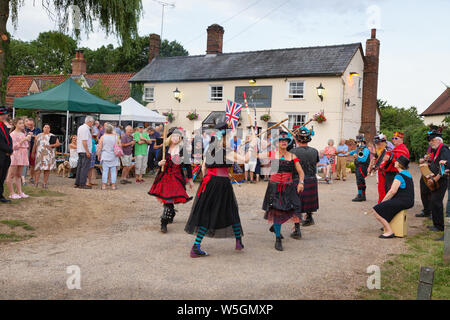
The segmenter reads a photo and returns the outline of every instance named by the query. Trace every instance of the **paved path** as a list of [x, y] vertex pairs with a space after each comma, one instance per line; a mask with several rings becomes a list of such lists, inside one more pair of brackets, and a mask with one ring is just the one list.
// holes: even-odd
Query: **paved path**
[[[378, 239], [380, 226], [371, 215], [364, 215], [377, 199], [375, 177], [369, 177], [368, 201], [362, 204], [350, 202], [355, 194], [354, 176], [345, 182], [340, 181], [331, 185], [319, 184], [320, 212], [315, 216], [316, 225], [302, 229], [303, 239], [296, 240], [289, 238], [291, 225], [283, 225], [285, 251], [279, 252], [274, 249], [274, 235], [270, 234], [261, 207], [266, 184], [235, 186], [245, 235], [244, 239], [245, 251], [235, 252], [233, 239], [204, 239], [202, 247], [212, 255], [201, 259], [191, 259], [188, 254], [194, 238], [183, 231], [191, 205], [180, 205], [175, 224], [169, 226], [169, 234], [158, 233], [161, 204], [145, 194], [150, 184], [121, 186], [119, 191], [73, 190], [67, 179], [64, 186], [50, 187], [72, 195], [61, 198], [60, 204], [47, 202], [49, 210], [55, 206], [61, 206], [55, 210], [64, 212], [64, 219], [72, 222], [71, 227], [56, 234], [49, 233], [40, 235], [28, 241], [0, 246], [0, 299], [293, 299], [354, 298], [356, 289], [364, 285], [368, 276], [365, 272], [369, 265], [382, 263], [390, 254], [403, 252], [405, 248], [404, 239], [384, 240]], [[66, 284], [66, 266], [77, 265], [81, 268], [81, 290], [68, 290]], [[410, 233], [421, 229], [421, 221], [411, 217], [420, 210], [420, 199], [416, 196], [416, 207], [410, 211]], [[88, 201], [91, 205], [81, 210], [72, 203]], [[81, 213], [93, 218], [87, 224], [78, 217]], [[35, 208], [41, 218], [46, 216], [45, 207]], [[46, 200], [33, 200], [27, 205], [36, 206]], [[63, 204], [70, 200], [72, 204], [68, 209]], [[62, 178], [53, 178], [54, 184], [60, 182]], [[55, 218], [54, 224], [65, 222]], [[418, 184], [416, 179], [416, 195], [418, 195]], [[14, 212], [14, 217], [20, 216], [20, 212]], [[97, 207], [93, 204], [102, 198]]]

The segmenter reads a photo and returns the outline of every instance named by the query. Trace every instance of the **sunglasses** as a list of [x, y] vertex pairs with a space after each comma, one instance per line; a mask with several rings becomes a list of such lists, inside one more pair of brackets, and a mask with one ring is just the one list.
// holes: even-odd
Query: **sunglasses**
[[393, 137], [392, 140], [397, 140], [401, 138], [398, 137]]

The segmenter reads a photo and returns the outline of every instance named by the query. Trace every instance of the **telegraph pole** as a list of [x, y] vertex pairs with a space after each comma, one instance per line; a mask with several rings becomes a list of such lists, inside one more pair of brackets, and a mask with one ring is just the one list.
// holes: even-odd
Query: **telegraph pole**
[[152, 0], [155, 2], [161, 5], [162, 7], [161, 27], [160, 37], [162, 42], [163, 38], [163, 27], [164, 15], [164, 11], [166, 6], [169, 7], [174, 8], [175, 6], [175, 4], [161, 1], [159, 0]]

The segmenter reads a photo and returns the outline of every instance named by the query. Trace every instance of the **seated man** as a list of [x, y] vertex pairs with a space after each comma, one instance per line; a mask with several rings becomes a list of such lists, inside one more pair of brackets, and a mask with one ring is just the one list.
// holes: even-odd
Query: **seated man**
[[331, 170], [331, 164], [328, 157], [325, 155], [323, 151], [320, 151], [319, 158], [319, 163], [317, 164], [318, 170], [318, 171], [323, 170], [323, 171], [325, 175], [325, 182], [326, 180], [328, 184], [329, 183]]

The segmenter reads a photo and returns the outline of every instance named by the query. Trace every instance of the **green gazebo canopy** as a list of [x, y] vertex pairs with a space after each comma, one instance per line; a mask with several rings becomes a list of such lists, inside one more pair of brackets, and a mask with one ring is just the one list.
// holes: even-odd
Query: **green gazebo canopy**
[[46, 91], [28, 96], [17, 98], [14, 99], [13, 108], [57, 111], [84, 113], [113, 114], [121, 114], [121, 107], [98, 97], [81, 88], [78, 84], [69, 77], [68, 79], [59, 85]]

